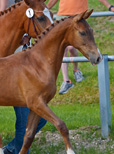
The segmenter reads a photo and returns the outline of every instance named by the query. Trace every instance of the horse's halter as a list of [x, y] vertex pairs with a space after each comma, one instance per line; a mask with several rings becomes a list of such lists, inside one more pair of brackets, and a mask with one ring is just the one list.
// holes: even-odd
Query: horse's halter
[[38, 37], [38, 33], [36, 29], [37, 26], [37, 28], [41, 33], [40, 27], [39, 29], [38, 24], [35, 24], [34, 16], [34, 12], [41, 12], [46, 16], [48, 17], [51, 23], [53, 23], [53, 19], [52, 21], [49, 10], [46, 8], [42, 11], [35, 11], [31, 8], [28, 8], [26, 11], [26, 16], [29, 18], [28, 23], [27, 35], [29, 33], [30, 21], [32, 20], [33, 25], [34, 29], [35, 34], [36, 32], [36, 37]]

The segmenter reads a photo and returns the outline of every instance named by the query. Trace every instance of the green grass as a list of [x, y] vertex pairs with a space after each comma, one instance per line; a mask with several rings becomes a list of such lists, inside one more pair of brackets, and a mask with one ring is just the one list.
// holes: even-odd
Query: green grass
[[[68, 128], [71, 129], [76, 129], [83, 126], [93, 125], [97, 125], [96, 124], [100, 126], [100, 114], [99, 110], [98, 105], [92, 105], [94, 104], [88, 105], [83, 105], [76, 103], [78, 104], [74, 103], [76, 104], [60, 104], [56, 106], [52, 106], [52, 104], [50, 107], [53, 111], [57, 115], [64, 121], [65, 121]], [[55, 130], [55, 128], [52, 124], [48, 123], [44, 128], [46, 130], [51, 130], [49, 131]]]
[[[80, 83], [76, 83], [74, 79], [72, 70], [73, 68], [73, 64], [69, 64], [69, 77], [72, 81], [74, 83], [75, 87], [71, 89], [68, 93], [63, 95], [59, 95], [58, 92], [63, 80], [61, 69], [57, 81], [57, 92], [55, 96], [51, 101], [49, 106], [57, 116], [61, 118], [65, 122], [67, 126], [70, 130], [79, 129], [82, 127], [92, 126], [97, 125], [100, 129], [100, 113], [99, 100], [98, 81], [97, 66], [93, 66], [89, 63], [82, 62], [84, 63], [79, 63], [79, 68], [83, 73], [85, 80]], [[87, 20], [90, 25], [93, 29], [96, 43], [102, 54], [114, 55], [114, 22], [111, 21], [112, 17], [98, 17], [96, 18], [90, 18]], [[114, 141], [114, 90], [114, 62], [109, 62], [110, 87], [111, 108], [112, 122], [113, 126], [111, 131], [110, 138], [105, 150], [100, 150], [98, 145], [97, 148], [91, 147], [86, 149], [82, 144], [80, 147], [80, 149], [78, 149], [74, 141], [72, 141], [73, 148], [80, 154], [109, 154], [114, 153], [110, 148], [110, 144]], [[5, 145], [12, 139], [14, 135], [15, 125], [15, 115], [12, 107], [0, 107], [0, 131], [2, 135], [3, 139], [3, 144]], [[56, 144], [58, 145], [48, 144], [46, 147], [45, 134], [46, 131], [55, 132], [56, 128], [48, 122], [46, 126], [42, 130], [44, 133], [44, 135], [41, 139], [39, 143], [37, 139], [35, 139], [31, 149], [30, 154], [40, 153], [45, 154], [49, 153], [50, 154], [61, 154], [65, 148], [63, 142]], [[78, 132], [84, 140], [91, 139], [90, 142], [96, 138], [97, 140], [101, 135], [101, 130], [93, 130], [89, 129], [88, 133]], [[97, 1], [93, 0], [89, 0], [89, 11], [92, 7], [96, 11], [107, 11], [107, 8], [101, 4], [98, 0]], [[57, 3], [52, 10], [57, 13], [58, 3]], [[114, 5], [113, 0], [109, 0], [110, 3]], [[80, 52], [78, 56], [83, 56]], [[94, 138], [91, 134], [95, 133]]]
[[[99, 105], [97, 104], [93, 104], [87, 105], [89, 104], [83, 105], [82, 105], [78, 103], [73, 103], [75, 104], [64, 104], [54, 105], [50, 105], [50, 107], [53, 111], [57, 115], [63, 120], [66, 122], [68, 128], [71, 129], [75, 129], [83, 126], [94, 125], [99, 125], [100, 127], [100, 116]], [[3, 113], [0, 116], [0, 132], [6, 133], [9, 134], [9, 133], [14, 131], [15, 117], [15, 115], [12, 107], [0, 107], [0, 113]], [[52, 124], [48, 122], [48, 124], [42, 129], [45, 131], [55, 131], [56, 129]], [[8, 127], [9, 126], [11, 127]]]

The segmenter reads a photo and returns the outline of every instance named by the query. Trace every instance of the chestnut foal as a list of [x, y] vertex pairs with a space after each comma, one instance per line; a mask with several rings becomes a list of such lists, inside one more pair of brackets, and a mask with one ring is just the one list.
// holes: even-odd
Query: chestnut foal
[[61, 65], [64, 53], [64, 49], [69, 45], [71, 45], [80, 50], [83, 55], [88, 58], [93, 65], [98, 64], [102, 60], [102, 56], [96, 46], [93, 35], [92, 30], [88, 24], [85, 19], [89, 17], [92, 12], [85, 12], [81, 14], [65, 19], [60, 20], [53, 24], [42, 33], [39, 37], [35, 45], [31, 48], [29, 48], [23, 52], [18, 53], [5, 58], [0, 58], [0, 106], [27, 106], [30, 110], [27, 123], [26, 131], [22, 148], [19, 154], [26, 154], [33, 141], [36, 130], [40, 117], [42, 117], [50, 122], [55, 126], [62, 136], [66, 147], [67, 154], [75, 154], [71, 147], [68, 130], [64, 122], [56, 116], [48, 106], [48, 102], [53, 98], [56, 92], [56, 81]]
[[[47, 8], [44, 2], [44, 0], [33, 0], [35, 1], [29, 0], [25, 0], [23, 1], [22, 1], [13, 5], [2, 12], [0, 12], [0, 57], [4, 57], [14, 53], [16, 49], [20, 46], [22, 41], [21, 42], [22, 36], [26, 33], [30, 34], [28, 35], [35, 38], [42, 32], [40, 31], [42, 31], [53, 22], [52, 18], [52, 14]], [[28, 8], [31, 8], [33, 12], [33, 16], [31, 18], [27, 17], [26, 12]], [[2, 141], [0, 137], [0, 149], [2, 146]], [[32, 13], [31, 11], [30, 9], [30, 13]]]
[[[53, 22], [52, 17], [44, 2], [44, 0], [24, 0], [13, 5], [2, 12], [0, 12], [0, 57], [4, 57], [14, 53], [17, 48], [21, 45], [21, 41], [22, 37], [25, 33], [27, 33], [32, 37], [36, 38], [38, 34], [40, 34], [42, 30], [48, 26]], [[26, 16], [26, 12], [28, 8], [32, 8], [32, 10], [28, 10], [28, 13]], [[33, 17], [30, 18], [29, 19], [30, 15]], [[33, 16], [31, 14], [33, 13]], [[29, 12], [30, 14], [29, 16]], [[28, 18], [27, 16], [28, 15]]]

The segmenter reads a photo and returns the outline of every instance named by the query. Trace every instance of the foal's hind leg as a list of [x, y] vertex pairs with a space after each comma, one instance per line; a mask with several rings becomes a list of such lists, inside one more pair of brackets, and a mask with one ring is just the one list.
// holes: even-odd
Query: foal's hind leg
[[70, 142], [69, 136], [69, 132], [67, 128], [65, 123], [55, 115], [49, 107], [45, 103], [40, 101], [41, 102], [36, 102], [40, 104], [37, 106], [37, 104], [33, 106], [35, 107], [32, 109], [32, 110], [45, 119], [53, 124], [61, 134], [64, 140], [65, 146], [66, 146], [67, 154], [75, 154], [73, 150], [72, 149]]
[[35, 135], [36, 131], [40, 118], [41, 117], [37, 115], [37, 114], [30, 110], [29, 113], [27, 121], [26, 132], [24, 138], [23, 145], [19, 154], [26, 154], [31, 145]]

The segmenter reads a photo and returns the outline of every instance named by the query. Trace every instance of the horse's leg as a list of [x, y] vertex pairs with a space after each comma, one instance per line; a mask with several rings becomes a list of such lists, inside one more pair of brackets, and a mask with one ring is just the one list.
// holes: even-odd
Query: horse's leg
[[35, 107], [31, 109], [35, 111], [34, 112], [45, 119], [53, 124], [61, 134], [64, 140], [65, 146], [66, 146], [67, 154], [75, 154], [74, 151], [73, 151], [70, 143], [69, 134], [68, 128], [67, 128], [65, 123], [55, 115], [52, 111], [47, 105], [47, 103], [46, 105], [43, 101], [41, 102], [40, 100], [40, 103], [33, 106]]
[[0, 135], [0, 154], [3, 154], [2, 147], [2, 139]]
[[0, 135], [0, 148], [2, 148], [2, 139]]
[[40, 118], [41, 117], [37, 115], [37, 114], [30, 110], [29, 113], [28, 117], [27, 122], [26, 130], [24, 138], [23, 145], [19, 154], [26, 154], [31, 145], [35, 135], [36, 131]]

